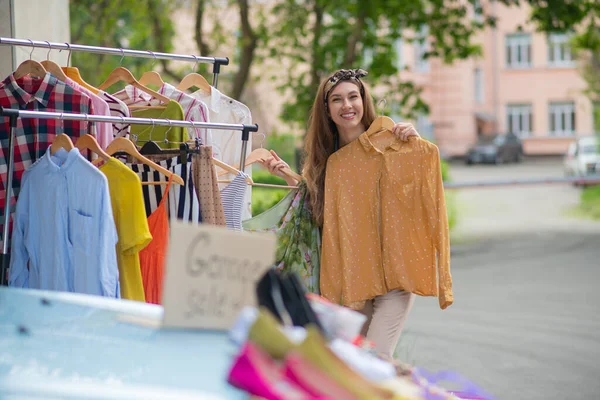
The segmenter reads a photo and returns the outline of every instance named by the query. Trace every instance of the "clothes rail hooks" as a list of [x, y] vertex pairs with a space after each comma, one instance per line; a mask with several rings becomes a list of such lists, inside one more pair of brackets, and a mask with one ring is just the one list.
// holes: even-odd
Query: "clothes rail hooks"
[[0, 37], [0, 45], [5, 45], [31, 47], [48, 47], [51, 49], [66, 50], [70, 51], [67, 63], [70, 67], [70, 56], [72, 51], [86, 52], [88, 53], [112, 55], [124, 57], [126, 56], [144, 58], [150, 58], [199, 63], [204, 63], [213, 64], [213, 86], [217, 86], [217, 81], [215, 78], [220, 72], [221, 65], [229, 65], [229, 58], [225, 57], [213, 57], [201, 56], [156, 52], [150, 54], [145, 50], [140, 50], [115, 48], [64, 43], [58, 43], [43, 41], [36, 41], [29, 39], [21, 39], [4, 37]]

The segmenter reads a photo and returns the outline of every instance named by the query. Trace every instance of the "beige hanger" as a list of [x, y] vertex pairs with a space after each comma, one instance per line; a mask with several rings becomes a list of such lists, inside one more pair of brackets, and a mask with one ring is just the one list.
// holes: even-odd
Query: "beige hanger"
[[[212, 160], [213, 164], [221, 168], [222, 168], [232, 174], [236, 175], [241, 174], [239, 170], [213, 157]], [[251, 185], [255, 183], [254, 182], [250, 176], [246, 176], [246, 182]]]
[[96, 154], [105, 161], [107, 161], [112, 157], [104, 151], [99, 145], [95, 138], [89, 134], [84, 134], [77, 139], [75, 147], [82, 151], [85, 149], [88, 149]]
[[99, 94], [99, 89], [91, 85], [84, 81], [79, 72], [78, 68], [70, 66], [70, 60], [72, 51], [70, 44], [65, 42], [69, 52], [67, 59], [67, 66], [61, 68], [64, 73], [67, 76], [77, 83], [90, 91], [95, 94]]
[[[176, 89], [183, 92], [193, 87], [196, 87], [210, 94], [212, 90], [211, 86], [205, 78], [201, 75], [195, 72], [191, 72], [183, 78], [179, 84]], [[196, 63], [194, 66], [193, 71], [195, 71], [197, 66], [198, 62], [197, 56], [192, 56], [196, 59]]]
[[67, 76], [64, 73], [60, 66], [56, 63], [50, 60], [49, 57], [51, 50], [51, 46], [49, 42], [45, 41], [48, 44], [49, 50], [47, 54], [47, 59], [41, 62], [41, 64], [45, 69], [47, 71], [54, 75], [56, 78], [64, 82], [67, 80]]
[[[160, 87], [162, 87], [165, 83], [159, 73], [152, 70], [144, 72], [138, 82], [142, 85], [146, 86], [150, 84]], [[157, 59], [155, 53], [151, 51], [147, 51], [154, 56], [154, 60], [150, 68], [151, 70], [155, 64]]]
[[[107, 78], [99, 87], [100, 90], [104, 90], [118, 82], [124, 82], [146, 93], [159, 100], [163, 103], [168, 104], [170, 99], [165, 96], [142, 85], [138, 82], [129, 70], [123, 67], [117, 67], [111, 72]], [[157, 108], [154, 105], [153, 108]]]
[[32, 54], [35, 49], [35, 46], [33, 46], [33, 42], [31, 39], [27, 39], [31, 42], [33, 48], [30, 54], [30, 59], [25, 61], [20, 64], [13, 74], [14, 79], [18, 79], [23, 77], [29, 75], [36, 77], [44, 77], [47, 72], [43, 65], [36, 61], [32, 60]]
[[[130, 155], [142, 163], [151, 167], [169, 178], [173, 175], [173, 182], [184, 186], [184, 181], [179, 175], [175, 174], [141, 155], [133, 143], [128, 139], [120, 137], [114, 139], [109, 145], [106, 150], [106, 151], [110, 156], [118, 152], [122, 151]], [[96, 159], [93, 163], [97, 165], [100, 159]], [[162, 183], [154, 183], [158, 185]]]
[[55, 154], [58, 150], [62, 148], [68, 151], [72, 150], [74, 147], [70, 137], [67, 135], [63, 133], [56, 136], [52, 143], [52, 144], [50, 148], [50, 153], [51, 155]]
[[389, 117], [385, 116], [380, 116], [375, 119], [366, 132], [367, 136], [372, 136], [373, 134], [381, 132], [386, 130], [392, 132], [393, 127], [395, 126], [395, 122]]

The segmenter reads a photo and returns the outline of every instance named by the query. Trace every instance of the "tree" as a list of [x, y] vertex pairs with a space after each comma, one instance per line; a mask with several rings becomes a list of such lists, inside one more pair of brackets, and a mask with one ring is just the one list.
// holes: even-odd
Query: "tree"
[[[71, 0], [70, 5], [71, 39], [72, 43], [121, 48], [146, 49], [154, 49], [167, 52], [171, 51], [174, 34], [173, 23], [170, 17], [175, 3], [169, 1], [153, 0], [144, 0], [146, 7], [140, 7], [140, 0]], [[108, 74], [116, 67], [121, 64], [120, 57], [79, 52], [73, 52], [71, 59], [71, 64], [79, 68], [84, 79], [92, 85], [100, 85]], [[121, 62], [126, 67], [138, 78], [144, 71], [150, 70], [155, 60], [139, 58], [127, 57]]]

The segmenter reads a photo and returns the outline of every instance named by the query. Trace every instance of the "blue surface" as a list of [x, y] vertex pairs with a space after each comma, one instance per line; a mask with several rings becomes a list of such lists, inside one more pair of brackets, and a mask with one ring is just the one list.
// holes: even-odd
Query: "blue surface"
[[[41, 387], [57, 383], [78, 383], [107, 388], [155, 388], [159, 390], [183, 390], [197, 394], [208, 393], [224, 399], [247, 399], [246, 395], [226, 384], [226, 376], [237, 349], [229, 342], [225, 332], [168, 330], [131, 323], [124, 319], [139, 318], [157, 323], [162, 317], [162, 307], [153, 305], [86, 295], [0, 287], [0, 395], [19, 394], [19, 387], [31, 387], [34, 383]], [[44, 390], [38, 388], [38, 395]], [[117, 396], [105, 398], [122, 398]]]

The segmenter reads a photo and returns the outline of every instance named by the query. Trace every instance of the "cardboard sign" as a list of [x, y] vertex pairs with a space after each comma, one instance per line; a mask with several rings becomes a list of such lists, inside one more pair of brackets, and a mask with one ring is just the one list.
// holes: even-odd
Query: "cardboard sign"
[[258, 279], [273, 265], [276, 247], [276, 237], [272, 234], [247, 233], [230, 231], [225, 228], [206, 225], [192, 225], [186, 222], [172, 220], [170, 242], [166, 265], [162, 302], [164, 307], [163, 326], [170, 327], [226, 330], [230, 329], [243, 307], [256, 304], [255, 286]]

